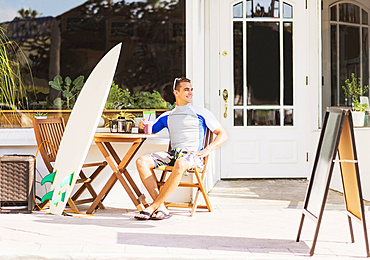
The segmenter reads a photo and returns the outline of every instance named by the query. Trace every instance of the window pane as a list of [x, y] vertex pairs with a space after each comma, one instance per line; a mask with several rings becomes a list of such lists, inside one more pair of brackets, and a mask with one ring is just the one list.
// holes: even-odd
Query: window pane
[[[355, 27], [340, 25], [339, 27], [340, 33], [339, 37], [340, 39], [339, 46], [340, 60], [339, 62], [340, 70], [339, 74], [340, 78], [339, 80], [340, 86], [344, 85], [345, 80], [350, 77], [353, 72], [356, 77], [360, 77], [360, 27]], [[340, 100], [340, 105], [349, 105], [342, 103], [345, 101], [343, 97]], [[340, 91], [341, 95], [343, 95], [343, 91]]]
[[336, 5], [330, 8], [330, 17], [331, 15], [330, 20], [333, 21], [337, 21], [337, 5]]
[[247, 114], [247, 121], [248, 126], [279, 126], [280, 124], [280, 111], [278, 110], [264, 110], [252, 109], [248, 109]]
[[293, 50], [292, 47], [293, 43], [292, 38], [293, 26], [291, 22], [285, 22], [284, 25], [284, 31], [283, 40], [284, 46], [283, 44], [284, 51], [283, 56], [284, 54], [284, 105], [293, 105], [293, 63], [292, 54]]
[[283, 3], [283, 8], [284, 18], [293, 18], [293, 13], [292, 6], [286, 3]]
[[243, 117], [244, 112], [243, 109], [234, 109], [234, 126], [241, 126], [245, 125], [243, 123], [243, 119], [244, 115]]
[[[68, 76], [73, 80], [82, 75], [87, 78], [94, 67], [103, 55], [117, 43], [122, 41], [123, 45], [114, 80], [120, 88], [130, 90], [131, 94], [141, 91], [151, 91], [158, 90], [167, 101], [174, 102], [174, 97], [172, 91], [173, 78], [185, 75], [185, 1], [176, 0], [174, 1], [160, 0], [153, 4], [139, 0], [135, 1], [115, 1], [109, 7], [105, 1], [87, 1], [80, 5], [75, 4], [69, 11], [59, 14], [55, 17], [46, 17], [23, 19], [17, 19], [2, 24], [7, 30], [8, 38], [16, 40], [29, 59], [34, 79], [36, 94], [28, 97], [30, 109], [53, 108], [53, 101], [59, 93], [55, 90], [50, 88], [48, 82], [58, 75], [62, 75], [63, 79]], [[48, 107], [33, 106], [33, 104], [40, 104], [40, 101], [46, 103]]]
[[241, 2], [242, 3], [235, 4], [233, 7], [233, 17], [236, 18], [242, 18], [243, 16], [243, 3]]
[[273, 17], [278, 18], [279, 16], [279, 1], [277, 0], [247, 0], [246, 4], [247, 10], [247, 17]]
[[247, 65], [247, 76], [248, 98], [248, 105], [278, 105], [280, 102], [280, 60], [279, 37], [279, 23], [255, 22], [249, 22], [247, 25]]
[[362, 62], [363, 70], [362, 81], [362, 85], [365, 86], [369, 85], [369, 43], [368, 28], [363, 28], [362, 31]]
[[339, 20], [345, 22], [355, 23], [359, 23], [360, 21], [360, 8], [357, 6], [352, 4], [348, 4], [346, 3], [344, 4], [339, 4]]
[[337, 50], [337, 26], [335, 25], [331, 25], [331, 105], [333, 106], [337, 106], [339, 105], [338, 92], [337, 79], [338, 75], [337, 74], [337, 55], [338, 57]]
[[368, 25], [368, 13], [364, 10], [362, 10], [362, 24], [367, 25]]
[[247, 0], [246, 5], [246, 12], [247, 18], [251, 18], [252, 17], [253, 9], [252, 1], [248, 0]]
[[284, 126], [293, 126], [293, 109], [284, 109]]
[[234, 105], [243, 105], [243, 99], [244, 101], [243, 94], [243, 29], [242, 31], [243, 26], [242, 22], [234, 22], [234, 77]]

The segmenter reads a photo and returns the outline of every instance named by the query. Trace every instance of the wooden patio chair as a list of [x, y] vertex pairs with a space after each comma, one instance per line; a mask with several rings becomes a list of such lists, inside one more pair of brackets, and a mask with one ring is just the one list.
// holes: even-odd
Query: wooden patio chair
[[[203, 169], [196, 168], [188, 170], [189, 173], [195, 175], [195, 179], [193, 178], [194, 182], [180, 182], [178, 187], [188, 187], [197, 189], [193, 202], [187, 203], [164, 202], [167, 207], [192, 208], [190, 216], [192, 216], [197, 208], [206, 209], [210, 212], [213, 210], [206, 190], [204, 185], [204, 181], [206, 174], [207, 167], [208, 163], [209, 155], [204, 158], [204, 165]], [[159, 190], [164, 184], [166, 180], [167, 174], [172, 172], [174, 166], [167, 166], [163, 171], [160, 178], [157, 182]], [[212, 142], [213, 138], [213, 133], [207, 128], [204, 140], [204, 148], [208, 146]], [[201, 192], [202, 194], [206, 205], [198, 205], [198, 199]], [[169, 151], [171, 148], [169, 145]]]
[[[65, 128], [65, 124], [63, 119], [61, 116], [60, 118], [44, 119], [39, 119], [33, 118], [33, 124], [37, 145], [40, 146], [40, 153], [47, 168], [50, 173], [54, 172], [53, 171], [52, 163], [55, 163], [56, 157]], [[88, 177], [85, 174], [82, 170], [79, 174], [79, 178], [75, 184], [82, 184], [76, 192], [68, 199], [68, 203], [73, 211], [78, 211], [76, 205], [93, 202], [97, 195], [97, 194], [91, 184], [94, 180], [101, 172], [105, 167], [106, 167], [107, 163], [105, 160], [104, 162], [90, 163], [84, 164], [82, 168], [91, 167], [97, 167], [93, 173]], [[90, 192], [91, 198], [77, 200], [86, 189]], [[99, 201], [98, 208], [105, 209], [104, 205]], [[47, 202], [45, 202], [41, 204], [42, 208]]]

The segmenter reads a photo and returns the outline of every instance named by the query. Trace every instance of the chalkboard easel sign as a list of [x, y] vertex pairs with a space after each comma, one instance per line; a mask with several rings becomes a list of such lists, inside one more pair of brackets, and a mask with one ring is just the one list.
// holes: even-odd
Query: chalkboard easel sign
[[[333, 170], [335, 162], [339, 162], [340, 166], [343, 187], [350, 232], [351, 242], [354, 242], [354, 238], [352, 224], [352, 218], [359, 220], [363, 227], [367, 257], [370, 256], [363, 201], [359, 172], [358, 160], [356, 150], [351, 109], [339, 108], [335, 108], [327, 108], [314, 163], [307, 191], [296, 241], [299, 242], [305, 216], [311, 218], [316, 224], [315, 232], [310, 254], [312, 256], [314, 252], [324, 209], [328, 193]], [[336, 160], [338, 154], [339, 160]]]

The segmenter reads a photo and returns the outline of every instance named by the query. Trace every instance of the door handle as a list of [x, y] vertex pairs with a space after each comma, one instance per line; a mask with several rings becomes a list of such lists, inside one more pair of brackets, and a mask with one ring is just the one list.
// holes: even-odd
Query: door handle
[[225, 89], [223, 91], [223, 98], [225, 102], [225, 105], [224, 118], [227, 118], [227, 112], [228, 104], [227, 106], [228, 95], [228, 91], [229, 90]]

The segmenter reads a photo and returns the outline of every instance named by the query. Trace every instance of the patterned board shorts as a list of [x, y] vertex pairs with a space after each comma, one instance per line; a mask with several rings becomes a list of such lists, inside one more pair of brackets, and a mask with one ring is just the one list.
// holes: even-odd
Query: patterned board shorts
[[151, 158], [154, 160], [155, 164], [155, 169], [162, 170], [164, 170], [166, 166], [173, 166], [176, 160], [180, 158], [184, 158], [188, 163], [189, 161], [189, 166], [188, 170], [192, 169], [196, 167], [203, 169], [203, 159], [200, 158], [195, 154], [185, 149], [177, 148], [168, 152], [158, 152], [150, 154]]

